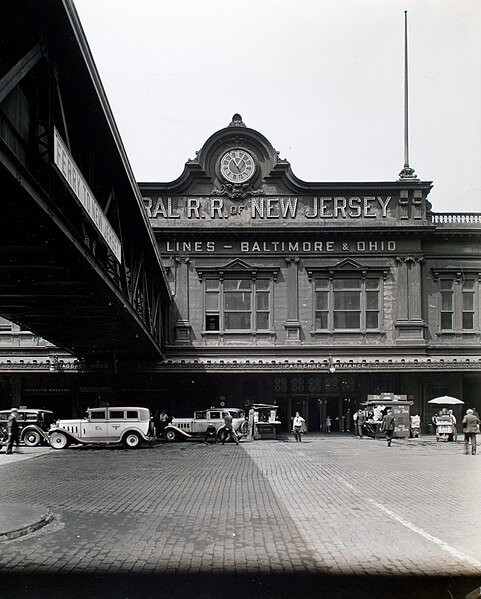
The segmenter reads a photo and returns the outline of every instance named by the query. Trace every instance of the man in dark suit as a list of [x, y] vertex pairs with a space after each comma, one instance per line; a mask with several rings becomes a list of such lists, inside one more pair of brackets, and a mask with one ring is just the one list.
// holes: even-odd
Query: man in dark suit
[[476, 449], [477, 445], [476, 438], [476, 434], [479, 433], [479, 428], [480, 422], [478, 417], [474, 413], [473, 409], [468, 409], [462, 421], [465, 438], [465, 453], [468, 454], [469, 448], [469, 442], [471, 442], [471, 454], [474, 455], [476, 454]]
[[7, 428], [8, 426], [8, 439], [7, 443], [6, 454], [11, 454], [12, 452], [14, 442], [18, 449], [19, 439], [19, 426], [17, 420], [17, 408], [12, 408], [8, 421]]
[[395, 428], [395, 419], [390, 408], [388, 408], [383, 418], [381, 426], [381, 431], [385, 433], [387, 444], [390, 448], [392, 441], [393, 437]]

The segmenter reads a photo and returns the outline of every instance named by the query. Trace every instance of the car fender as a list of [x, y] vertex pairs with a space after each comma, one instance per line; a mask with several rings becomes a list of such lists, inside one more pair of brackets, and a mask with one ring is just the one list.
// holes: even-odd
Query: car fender
[[44, 441], [48, 442], [48, 434], [38, 426], [36, 425], [28, 425], [22, 429], [20, 437], [23, 442], [23, 440], [26, 434], [31, 431], [35, 431], [39, 433], [41, 437]]
[[[132, 426], [127, 429], [123, 430], [121, 435], [119, 439], [120, 441], [127, 435], [133, 432], [137, 433], [143, 440], [148, 441], [154, 440], [154, 437], [149, 436], [147, 435], [139, 428]], [[113, 437], [111, 442], [118, 442]]]
[[50, 428], [47, 434], [47, 439], [49, 443], [50, 441], [50, 437], [53, 433], [58, 432], [62, 433], [71, 441], [78, 443], [84, 443], [84, 441], [79, 437], [69, 431], [66, 430], [60, 427], [54, 427]]
[[192, 435], [181, 429], [175, 426], [176, 425], [168, 424], [164, 429], [163, 433], [164, 435], [167, 430], [174, 430], [175, 432], [180, 434], [187, 438], [193, 437], [192, 436]]

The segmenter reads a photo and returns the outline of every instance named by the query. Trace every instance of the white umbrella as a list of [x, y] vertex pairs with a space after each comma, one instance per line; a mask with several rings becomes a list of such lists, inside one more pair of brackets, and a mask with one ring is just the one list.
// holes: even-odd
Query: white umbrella
[[444, 395], [446, 396], [437, 397], [427, 402], [431, 404], [450, 405], [464, 404], [465, 403], [461, 400], [450, 396]]

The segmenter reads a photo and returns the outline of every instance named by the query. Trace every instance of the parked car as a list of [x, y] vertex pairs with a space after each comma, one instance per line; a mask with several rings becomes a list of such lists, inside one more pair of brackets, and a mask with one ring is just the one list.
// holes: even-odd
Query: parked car
[[212, 424], [216, 427], [218, 440], [221, 440], [225, 431], [224, 420], [224, 413], [228, 412], [232, 415], [233, 421], [233, 427], [237, 434], [245, 434], [247, 424], [245, 418], [245, 410], [237, 408], [212, 408], [205, 410], [199, 410], [195, 412], [193, 418], [178, 418], [174, 417], [170, 423], [164, 428], [164, 435], [167, 441], [185, 440], [191, 438], [198, 438], [204, 436], [208, 425]]
[[105, 407], [103, 408], [88, 408], [84, 419], [58, 420], [48, 433], [50, 445], [55, 449], [63, 449], [72, 444], [93, 444], [102, 443], [109, 444], [122, 443], [129, 448], [138, 448], [143, 441], [151, 441], [155, 439], [153, 419], [149, 409], [141, 407]]
[[[55, 419], [52, 411], [41, 409], [37, 409], [19, 408], [17, 412], [17, 420], [19, 427], [19, 440], [27, 446], [32, 447], [42, 444], [48, 444], [48, 437], [47, 432], [55, 421]], [[7, 425], [11, 410], [9, 409], [0, 411], [0, 445], [5, 444], [8, 437], [8, 429]]]

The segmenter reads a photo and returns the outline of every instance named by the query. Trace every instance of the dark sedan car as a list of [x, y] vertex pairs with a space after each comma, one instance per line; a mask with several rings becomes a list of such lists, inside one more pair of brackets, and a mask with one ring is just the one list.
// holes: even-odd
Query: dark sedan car
[[[17, 420], [19, 427], [19, 440], [28, 446], [33, 447], [42, 444], [48, 444], [48, 439], [46, 434], [50, 427], [55, 421], [54, 415], [52, 411], [41, 409], [35, 409], [19, 408], [17, 412]], [[0, 410], [0, 443], [5, 445], [8, 435], [7, 425], [11, 410]]]

